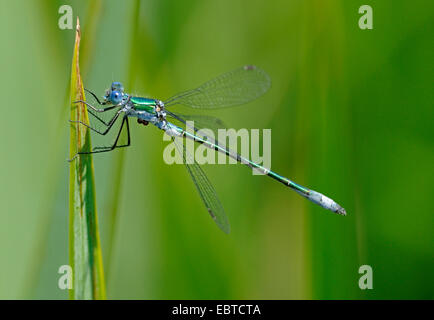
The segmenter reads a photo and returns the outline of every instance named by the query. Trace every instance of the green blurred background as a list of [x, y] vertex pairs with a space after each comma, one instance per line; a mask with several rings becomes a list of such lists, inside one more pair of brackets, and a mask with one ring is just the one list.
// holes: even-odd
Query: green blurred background
[[[167, 166], [161, 157], [164, 145], [161, 131], [132, 124], [132, 148], [94, 157], [98, 207], [108, 298], [127, 299], [345, 299], [434, 298], [433, 179], [433, 37], [434, 3], [430, 1], [351, 1], [347, 0], [287, 1], [231, 0], [139, 1], [1, 1], [0, 19], [1, 53], [0, 87], [3, 96], [1, 176], [2, 180], [0, 238], [0, 299], [66, 299], [68, 294], [57, 287], [59, 265], [68, 264], [68, 198], [69, 80], [75, 31], [58, 29], [59, 7], [64, 3], [73, 6], [74, 24], [79, 15], [82, 27], [81, 66], [84, 85], [101, 95], [113, 80], [123, 81], [129, 92], [163, 99], [241, 65], [254, 63], [268, 72], [274, 84], [266, 96], [247, 106], [213, 112], [233, 128], [272, 128], [272, 170], [332, 197], [347, 209], [348, 217], [332, 215], [267, 177], [255, 176], [239, 165], [205, 167], [217, 190], [233, 227], [229, 236], [220, 231], [208, 216], [183, 166]], [[360, 30], [358, 8], [365, 3], [373, 6], [374, 30]], [[358, 268], [365, 263], [373, 267], [373, 290], [358, 289]]]

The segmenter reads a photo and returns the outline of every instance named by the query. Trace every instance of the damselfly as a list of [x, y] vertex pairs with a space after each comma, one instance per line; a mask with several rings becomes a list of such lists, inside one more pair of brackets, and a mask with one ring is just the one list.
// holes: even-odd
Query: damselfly
[[[187, 151], [184, 143], [179, 143], [176, 138], [183, 138], [192, 140], [224, 154], [249, 167], [261, 172], [291, 188], [299, 194], [324, 208], [342, 215], [346, 215], [345, 209], [331, 199], [313, 190], [304, 187], [240, 155], [214, 140], [199, 134], [196, 126], [187, 130], [173, 123], [177, 121], [188, 127], [187, 120], [196, 120], [194, 116], [182, 116], [171, 111], [172, 106], [183, 105], [193, 108], [202, 109], [212, 109], [235, 106], [247, 103], [261, 96], [269, 89], [271, 82], [269, 77], [264, 71], [257, 67], [248, 65], [221, 75], [192, 90], [182, 92], [164, 101], [156, 99], [135, 96], [125, 93], [122, 84], [118, 82], [113, 82], [110, 89], [106, 91], [102, 101], [92, 92], [86, 89], [103, 108], [97, 108], [84, 101], [76, 101], [87, 105], [89, 114], [103, 125], [102, 130], [80, 121], [71, 121], [85, 126], [101, 135], [106, 135], [115, 125], [120, 120], [119, 130], [112, 145], [103, 147], [95, 147], [89, 152], [78, 152], [72, 160], [79, 154], [89, 154], [107, 152], [122, 147], [130, 146], [129, 117], [135, 117], [139, 123], [145, 125], [152, 124], [171, 136], [179, 151], [183, 156], [183, 161], [210, 215], [224, 232], [229, 233], [229, 223], [223, 208], [214, 188], [201, 168]], [[105, 120], [99, 115], [110, 110], [114, 113], [109, 120]], [[119, 138], [125, 127], [127, 138], [126, 143], [120, 143]], [[206, 116], [207, 123], [218, 123], [219, 120], [210, 116]]]

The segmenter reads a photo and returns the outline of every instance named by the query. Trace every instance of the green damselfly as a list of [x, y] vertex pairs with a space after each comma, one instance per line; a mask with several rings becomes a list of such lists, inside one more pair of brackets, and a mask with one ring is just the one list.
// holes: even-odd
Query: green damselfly
[[[212, 140], [198, 134], [198, 128], [194, 127], [192, 132], [172, 123], [173, 119], [187, 126], [190, 117], [177, 114], [170, 111], [172, 106], [181, 105], [199, 109], [213, 109], [234, 106], [244, 104], [253, 100], [264, 94], [270, 87], [271, 81], [267, 73], [257, 67], [248, 65], [221, 75], [192, 90], [182, 92], [164, 101], [156, 99], [134, 96], [125, 93], [122, 84], [118, 82], [113, 82], [110, 89], [106, 91], [102, 101], [92, 92], [86, 89], [103, 108], [97, 108], [84, 101], [77, 101], [77, 103], [84, 103], [88, 108], [88, 112], [104, 126], [103, 131], [79, 121], [73, 121], [89, 128], [100, 135], [105, 135], [111, 130], [118, 119], [121, 121], [120, 128], [112, 145], [103, 147], [94, 147], [91, 152], [78, 152], [72, 160], [79, 154], [86, 154], [106, 152], [122, 147], [126, 147], [130, 145], [129, 117], [135, 117], [139, 123], [146, 125], [150, 123], [162, 130], [170, 136], [183, 156], [184, 163], [209, 213], [216, 223], [224, 232], [229, 233], [229, 223], [223, 208], [213, 187], [204, 172], [187, 151], [184, 144], [177, 142], [175, 138], [184, 138], [192, 140], [224, 154], [247, 166], [263, 173], [289, 187], [304, 197], [326, 209], [342, 215], [346, 215], [345, 209], [331, 199], [313, 190], [304, 187], [244, 157], [220, 144], [217, 140]], [[114, 115], [107, 121], [101, 118], [98, 114], [107, 112], [111, 110], [115, 111]], [[126, 143], [120, 143], [118, 139], [125, 127], [127, 137]], [[212, 117], [207, 117], [208, 123], [220, 121]]]

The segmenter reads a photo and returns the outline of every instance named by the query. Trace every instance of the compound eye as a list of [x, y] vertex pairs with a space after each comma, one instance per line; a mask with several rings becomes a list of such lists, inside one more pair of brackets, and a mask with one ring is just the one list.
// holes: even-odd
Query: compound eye
[[111, 90], [114, 91], [124, 92], [122, 91], [124, 90], [122, 84], [119, 82], [113, 82], [111, 86]]
[[122, 94], [118, 91], [112, 91], [110, 95], [110, 99], [112, 103], [116, 105], [122, 102]]

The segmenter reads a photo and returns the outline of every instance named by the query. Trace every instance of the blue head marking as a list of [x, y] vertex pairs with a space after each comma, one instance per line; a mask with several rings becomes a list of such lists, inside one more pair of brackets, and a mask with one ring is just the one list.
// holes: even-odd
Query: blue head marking
[[113, 82], [110, 89], [106, 91], [106, 96], [105, 94], [104, 99], [105, 101], [114, 105], [117, 105], [121, 103], [123, 99], [124, 95], [123, 91], [125, 90], [120, 82]]
[[111, 85], [111, 90], [114, 91], [119, 91], [123, 92], [124, 90], [123, 85], [119, 82], [113, 82]]

